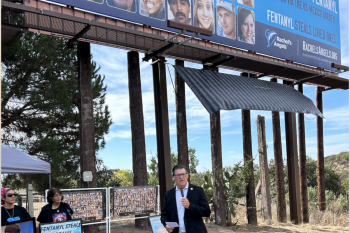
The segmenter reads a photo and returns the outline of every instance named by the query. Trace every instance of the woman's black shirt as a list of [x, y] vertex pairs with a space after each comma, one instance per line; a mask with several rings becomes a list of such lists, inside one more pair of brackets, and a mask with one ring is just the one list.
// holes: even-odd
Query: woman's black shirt
[[43, 207], [37, 219], [40, 223], [59, 222], [69, 220], [73, 219], [72, 218], [73, 212], [69, 205], [69, 204], [63, 202], [62, 201], [57, 209], [52, 209], [52, 204], [48, 204]]
[[25, 208], [18, 206], [14, 205], [14, 210], [12, 209], [6, 209], [6, 211], [4, 206], [1, 207], [1, 222], [3, 223], [8, 222], [8, 218], [12, 218], [13, 210], [14, 212], [13, 218], [18, 217], [20, 218], [20, 220], [31, 218], [31, 217], [28, 212], [27, 212]]

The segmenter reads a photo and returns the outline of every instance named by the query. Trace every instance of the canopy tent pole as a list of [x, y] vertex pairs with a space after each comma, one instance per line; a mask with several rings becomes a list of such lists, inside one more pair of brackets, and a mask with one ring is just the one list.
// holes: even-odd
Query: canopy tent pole
[[28, 174], [25, 176], [27, 177], [26, 182], [26, 190], [27, 188], [26, 193], [26, 208], [28, 212], [28, 193], [29, 189], [28, 185], [29, 181]]
[[51, 189], [51, 173], [49, 173], [49, 189]]

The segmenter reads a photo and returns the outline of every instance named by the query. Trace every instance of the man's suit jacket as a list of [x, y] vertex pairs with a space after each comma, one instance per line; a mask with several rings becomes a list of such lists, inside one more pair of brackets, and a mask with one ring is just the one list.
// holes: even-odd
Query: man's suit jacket
[[[203, 189], [200, 187], [190, 184], [189, 183], [187, 194], [187, 199], [189, 200], [190, 204], [188, 209], [185, 209], [184, 220], [186, 231], [186, 233], [207, 233], [205, 225], [201, 217], [210, 217], [210, 207]], [[176, 198], [176, 187], [175, 187], [165, 193], [162, 211], [161, 214], [161, 221], [164, 226], [166, 225], [165, 222], [175, 222], [179, 223], [177, 207]], [[173, 230], [173, 233], [179, 233], [179, 226]]]

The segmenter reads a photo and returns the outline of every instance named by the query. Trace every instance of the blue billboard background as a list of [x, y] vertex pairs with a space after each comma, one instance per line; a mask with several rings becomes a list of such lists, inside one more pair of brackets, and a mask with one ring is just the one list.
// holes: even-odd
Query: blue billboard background
[[[230, 46], [253, 51], [288, 60], [331, 70], [331, 63], [341, 63], [339, 8], [339, 0], [264, 0], [251, 0], [248, 7], [247, 0], [228, 1], [216, 0], [49, 0], [53, 2], [73, 6], [77, 8], [112, 17], [175, 32], [180, 31], [167, 27], [167, 20], [175, 17], [171, 7], [172, 1], [177, 2], [179, 7], [182, 2], [187, 1], [191, 7], [186, 22], [196, 26], [203, 21], [202, 25], [211, 20], [213, 25], [209, 28], [213, 30], [213, 36], [199, 36], [199, 38]], [[235, 13], [234, 20], [235, 35], [230, 38], [223, 33], [228, 27], [222, 20], [225, 16], [218, 10], [225, 9]], [[253, 21], [253, 33], [247, 33], [247, 25]], [[204, 18], [201, 12], [205, 11], [210, 14], [209, 18]], [[163, 5], [164, 11], [154, 11], [159, 5]], [[251, 11], [251, 16], [244, 18], [244, 14]], [[180, 15], [179, 20], [187, 18]], [[125, 4], [118, 8], [118, 4]], [[249, 38], [248, 43], [244, 38]], [[192, 35], [190, 32], [185, 34]]]

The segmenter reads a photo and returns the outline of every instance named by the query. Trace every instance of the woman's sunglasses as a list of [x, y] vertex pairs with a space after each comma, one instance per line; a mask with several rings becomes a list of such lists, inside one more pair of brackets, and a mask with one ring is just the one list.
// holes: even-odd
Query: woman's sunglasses
[[13, 196], [17, 197], [19, 195], [16, 193], [9, 193], [5, 195], [8, 197], [12, 197]]

